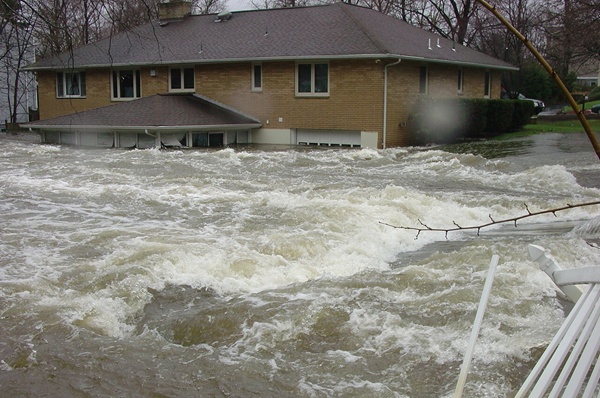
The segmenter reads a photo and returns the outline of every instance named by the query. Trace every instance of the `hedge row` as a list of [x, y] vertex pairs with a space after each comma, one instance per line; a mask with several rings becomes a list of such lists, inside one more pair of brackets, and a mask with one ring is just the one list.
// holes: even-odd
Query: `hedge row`
[[414, 145], [421, 145], [434, 143], [441, 144], [477, 139], [488, 138], [512, 131], [518, 130], [528, 123], [534, 112], [534, 105], [532, 101], [518, 100], [486, 99], [443, 99], [423, 98], [416, 104], [409, 118], [411, 131]]

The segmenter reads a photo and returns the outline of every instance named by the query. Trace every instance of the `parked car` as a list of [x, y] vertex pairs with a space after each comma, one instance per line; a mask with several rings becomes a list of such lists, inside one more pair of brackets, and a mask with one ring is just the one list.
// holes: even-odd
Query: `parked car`
[[591, 109], [591, 111], [597, 114], [600, 114], [600, 104], [596, 104], [598, 105], [594, 105]]
[[501, 94], [501, 98], [506, 99], [511, 99], [528, 100], [533, 102], [534, 104], [534, 110], [535, 114], [539, 114], [541, 112], [545, 110], [545, 105], [543, 101], [535, 99], [528, 98], [523, 95], [523, 94], [516, 92], [508, 92], [503, 90]]
[[522, 94], [518, 94], [518, 99], [520, 100], [524, 100], [533, 101], [535, 114], [539, 114], [541, 112], [545, 110], [545, 105], [543, 101], [535, 99], [531, 99], [526, 97]]

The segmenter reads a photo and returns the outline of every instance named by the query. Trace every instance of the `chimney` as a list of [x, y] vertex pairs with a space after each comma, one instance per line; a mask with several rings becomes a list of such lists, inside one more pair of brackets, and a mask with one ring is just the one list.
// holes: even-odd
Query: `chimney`
[[188, 1], [182, 0], [172, 0], [167, 2], [159, 3], [159, 18], [160, 22], [170, 22], [182, 20], [187, 15], [191, 14], [192, 8], [192, 3]]

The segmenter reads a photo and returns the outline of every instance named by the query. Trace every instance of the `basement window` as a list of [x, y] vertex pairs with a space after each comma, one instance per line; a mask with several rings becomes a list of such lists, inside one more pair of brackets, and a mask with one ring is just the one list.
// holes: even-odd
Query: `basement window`
[[74, 71], [68, 72], [56, 72], [56, 94], [58, 98], [84, 98], [86, 95], [86, 89], [85, 72], [81, 71], [74, 72]]
[[298, 63], [296, 67], [296, 96], [329, 96], [329, 63]]
[[169, 85], [170, 91], [195, 91], [195, 82], [194, 67], [183, 67], [181, 68], [171, 68], [169, 76]]
[[141, 97], [141, 83], [140, 70], [116, 70], [112, 72], [112, 100], [123, 100], [139, 98]]

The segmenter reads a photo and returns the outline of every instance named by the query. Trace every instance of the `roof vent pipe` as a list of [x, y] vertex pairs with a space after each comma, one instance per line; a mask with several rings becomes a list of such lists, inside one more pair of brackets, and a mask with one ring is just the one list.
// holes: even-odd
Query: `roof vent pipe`
[[215, 22], [224, 22], [230, 19], [232, 15], [233, 14], [229, 11], [225, 11], [223, 12], [222, 12], [217, 15], [217, 20], [216, 18]]

